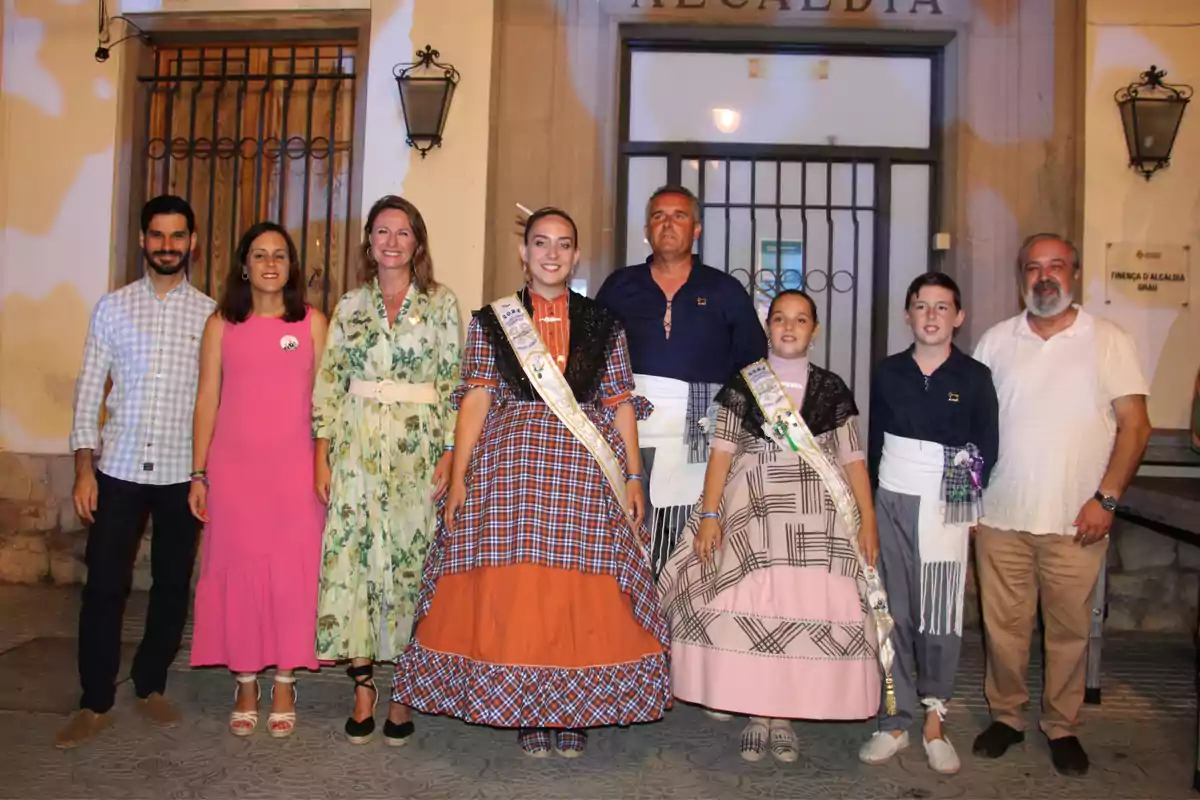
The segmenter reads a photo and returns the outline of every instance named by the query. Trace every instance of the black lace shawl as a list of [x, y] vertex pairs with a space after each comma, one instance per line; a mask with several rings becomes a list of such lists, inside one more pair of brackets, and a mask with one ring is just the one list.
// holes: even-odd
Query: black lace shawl
[[[568, 298], [569, 348], [564, 376], [571, 387], [577, 402], [594, 402], [606, 367], [608, 350], [618, 323], [617, 318], [596, 301], [571, 291]], [[532, 386], [506, 336], [492, 307], [488, 305], [474, 313], [492, 349], [499, 374], [520, 400], [527, 401], [541, 400], [540, 396]], [[527, 290], [522, 290], [521, 296], [526, 310], [532, 315], [532, 301]]]
[[[815, 437], [842, 426], [850, 418], [859, 413], [852, 393], [841, 378], [832, 372], [810, 364], [804, 397], [800, 415]], [[717, 394], [715, 400], [741, 419], [745, 430], [760, 439], [769, 439], [762, 429], [764, 417], [740, 370]]]

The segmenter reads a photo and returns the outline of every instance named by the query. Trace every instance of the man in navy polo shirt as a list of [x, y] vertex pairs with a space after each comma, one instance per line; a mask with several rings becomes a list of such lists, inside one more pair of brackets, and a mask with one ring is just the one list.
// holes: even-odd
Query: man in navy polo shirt
[[691, 252], [701, 232], [699, 201], [692, 192], [682, 186], [664, 186], [652, 193], [646, 208], [646, 236], [653, 252], [646, 262], [616, 270], [603, 284], [595, 298], [618, 316], [626, 330], [637, 391], [656, 406], [652, 416], [638, 425], [652, 516], [648, 514], [653, 534], [653, 572], [658, 576], [702, 491], [708, 451], [709, 408], [717, 389], [742, 367], [766, 356], [768, 342], [748, 291], [731, 275], [699, 263]]

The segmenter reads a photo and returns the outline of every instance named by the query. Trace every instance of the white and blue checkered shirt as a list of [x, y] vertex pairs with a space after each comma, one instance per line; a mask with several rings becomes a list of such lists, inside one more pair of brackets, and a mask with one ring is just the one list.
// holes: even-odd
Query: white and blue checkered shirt
[[[205, 323], [217, 304], [185, 280], [160, 300], [147, 276], [129, 285], [102, 297], [93, 311], [81, 371], [76, 388], [73, 429], [70, 438], [70, 449], [101, 449], [98, 470], [111, 477], [141, 484], [166, 485], [187, 482], [191, 471], [193, 414], [197, 388], [199, 349]], [[101, 432], [98, 418], [102, 401], [108, 415]], [[111, 375], [113, 388], [104, 402], [106, 380]]]

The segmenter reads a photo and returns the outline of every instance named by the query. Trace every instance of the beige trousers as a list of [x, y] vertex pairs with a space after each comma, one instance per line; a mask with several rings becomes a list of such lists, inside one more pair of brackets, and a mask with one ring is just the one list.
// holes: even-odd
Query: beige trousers
[[980, 524], [974, 541], [986, 644], [986, 670], [985, 691], [993, 719], [1020, 731], [1026, 729], [1025, 708], [1030, 698], [1026, 681], [1030, 648], [1040, 594], [1044, 628], [1045, 675], [1040, 729], [1051, 739], [1074, 735], [1085, 690], [1086, 659], [1094, 590], [1108, 545], [1108, 539], [1083, 548], [1066, 535], [1042, 535], [995, 529]]

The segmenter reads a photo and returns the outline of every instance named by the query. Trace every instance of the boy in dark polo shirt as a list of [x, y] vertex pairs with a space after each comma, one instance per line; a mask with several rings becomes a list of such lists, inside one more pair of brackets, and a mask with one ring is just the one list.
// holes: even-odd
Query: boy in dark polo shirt
[[961, 647], [963, 602], [970, 528], [982, 514], [982, 491], [998, 452], [998, 402], [990, 370], [952, 345], [953, 333], [965, 320], [959, 287], [943, 273], [927, 273], [913, 280], [906, 295], [905, 314], [915, 340], [912, 346], [881, 361], [872, 379], [868, 457], [871, 476], [877, 484], [876, 506], [880, 543], [880, 567], [895, 624], [892, 639], [896, 654], [893, 666], [897, 714], [879, 716], [879, 731], [859, 749], [862, 762], [880, 765], [908, 745], [908, 732], [920, 704], [924, 707], [923, 741], [931, 769], [948, 775], [957, 772], [961, 762], [943, 731], [945, 704], [952, 693]]

